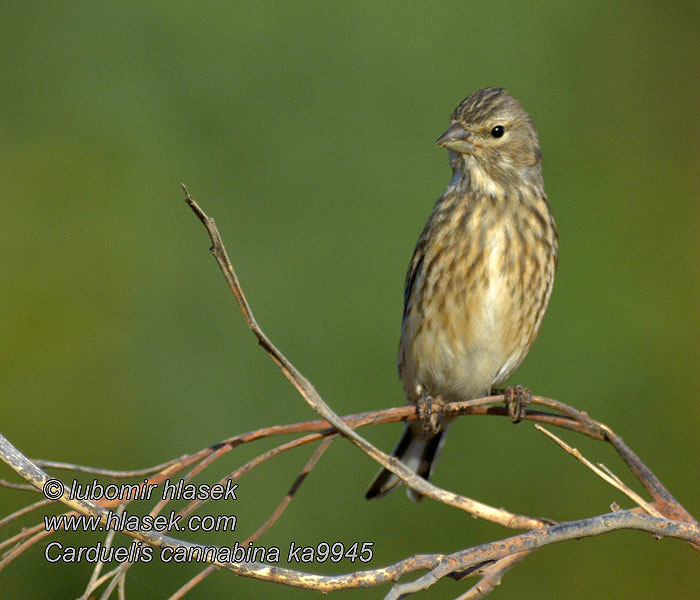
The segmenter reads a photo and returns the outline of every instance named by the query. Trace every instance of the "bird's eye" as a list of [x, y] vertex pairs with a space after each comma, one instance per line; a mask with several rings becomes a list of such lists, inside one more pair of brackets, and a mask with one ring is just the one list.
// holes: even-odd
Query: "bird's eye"
[[502, 137], [505, 133], [505, 129], [502, 125], [497, 125], [492, 128], [491, 133], [492, 137], [497, 138], [498, 138]]

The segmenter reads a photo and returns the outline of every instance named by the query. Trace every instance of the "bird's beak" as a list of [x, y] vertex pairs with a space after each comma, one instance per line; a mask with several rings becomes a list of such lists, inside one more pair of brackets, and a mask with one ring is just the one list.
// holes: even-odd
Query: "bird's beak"
[[473, 145], [467, 141], [470, 135], [470, 132], [466, 130], [458, 123], [454, 123], [436, 140], [436, 144], [449, 150], [464, 154], [472, 154], [474, 150]]

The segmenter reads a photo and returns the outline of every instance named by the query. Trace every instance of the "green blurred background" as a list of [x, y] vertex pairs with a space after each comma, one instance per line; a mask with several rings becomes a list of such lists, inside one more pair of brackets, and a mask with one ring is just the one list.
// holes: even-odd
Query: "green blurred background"
[[[513, 380], [578, 407], [615, 428], [694, 515], [700, 517], [700, 369], [700, 216], [698, 164], [700, 158], [698, 2], [540, 2], [453, 1], [437, 3], [141, 2], [4, 3], [0, 25], [0, 63], [4, 85], [0, 98], [0, 430], [29, 456], [123, 469], [148, 466], [258, 427], [314, 418], [247, 331], [208, 249], [207, 235], [183, 202], [181, 180], [216, 220], [261, 325], [340, 414], [403, 404], [395, 367], [405, 270], [420, 229], [450, 176], [447, 154], [433, 144], [458, 101], [487, 84], [507, 87], [535, 118], [543, 148], [546, 186], [560, 231], [560, 264], [552, 300], [539, 340]], [[412, 504], [402, 492], [369, 504], [362, 496], [376, 466], [347, 442], [336, 440], [261, 546], [364, 540], [375, 542], [375, 568], [421, 552], [447, 552], [506, 536], [509, 532], [435, 503]], [[511, 510], [565, 520], [606, 512], [611, 502], [631, 504], [525, 423], [514, 428], [505, 418], [461, 418], [454, 426], [434, 480], [442, 486]], [[684, 544], [631, 531], [545, 548], [509, 573], [491, 598], [698, 598], [699, 557]], [[238, 535], [215, 537], [220, 544], [244, 538], [268, 517], [310, 454], [305, 446], [241, 478], [237, 504], [213, 504], [209, 512], [237, 514]], [[47, 566], [41, 543], [0, 573], [3, 598], [74, 598], [82, 593], [92, 566]], [[312, 598], [312, 593], [215, 573], [187, 598]], [[127, 578], [127, 598], [166, 598], [201, 566], [135, 565]], [[563, 437], [630, 480], [611, 448], [564, 432]], [[214, 480], [272, 444], [258, 443], [222, 458], [200, 481]], [[399, 424], [365, 429], [367, 437], [389, 451], [399, 435]], [[448, 580], [421, 598], [454, 598], [472, 583]], [[28, 495], [0, 489], [1, 516], [31, 500]], [[68, 533], [58, 538], [74, 546], [98, 540]], [[388, 587], [337, 596], [380, 598]], [[308, 567], [317, 572], [350, 572], [348, 565]], [[16, 479], [9, 469], [0, 467], [0, 477]]]

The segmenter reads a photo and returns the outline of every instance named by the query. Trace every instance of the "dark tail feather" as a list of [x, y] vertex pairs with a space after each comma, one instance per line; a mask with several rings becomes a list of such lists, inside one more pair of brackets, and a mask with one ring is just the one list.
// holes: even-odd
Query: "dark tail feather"
[[[429, 479], [433, 471], [435, 462], [444, 443], [446, 430], [442, 430], [431, 438], [425, 439], [415, 437], [414, 433], [411, 427], [407, 425], [402, 436], [393, 452], [393, 456], [397, 457], [409, 468], [425, 479]], [[402, 481], [387, 469], [382, 469], [374, 479], [365, 495], [367, 499], [383, 497], [397, 487]], [[407, 489], [408, 497], [414, 501], [419, 501], [423, 496], [411, 489]]]

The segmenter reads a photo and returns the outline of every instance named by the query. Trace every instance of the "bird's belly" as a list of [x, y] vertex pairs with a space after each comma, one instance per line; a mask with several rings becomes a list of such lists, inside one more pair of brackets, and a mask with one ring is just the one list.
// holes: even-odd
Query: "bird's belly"
[[470, 399], [487, 394], [503, 372], [513, 370], [508, 366], [519, 362], [510, 342], [510, 332], [513, 328], [512, 284], [501, 275], [489, 276], [489, 283], [454, 290], [445, 296], [444, 304], [426, 306], [422, 318], [409, 314], [404, 322], [399, 363], [400, 373], [409, 399], [414, 399], [421, 389], [432, 395], [442, 395], [445, 399], [456, 400]]

